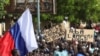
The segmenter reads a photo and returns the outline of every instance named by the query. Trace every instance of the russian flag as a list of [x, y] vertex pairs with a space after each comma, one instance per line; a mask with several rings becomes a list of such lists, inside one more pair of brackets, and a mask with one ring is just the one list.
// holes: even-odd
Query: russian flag
[[14, 49], [18, 49], [20, 52], [21, 56], [25, 56], [28, 52], [32, 52], [34, 50], [38, 48], [37, 42], [35, 37], [33, 25], [32, 20], [32, 16], [29, 10], [30, 9], [26, 9], [26, 10], [21, 16], [18, 20], [14, 25], [15, 26], [10, 27], [12, 28], [4, 34], [3, 38], [0, 39], [0, 56], [12, 56], [11, 53], [12, 50]]

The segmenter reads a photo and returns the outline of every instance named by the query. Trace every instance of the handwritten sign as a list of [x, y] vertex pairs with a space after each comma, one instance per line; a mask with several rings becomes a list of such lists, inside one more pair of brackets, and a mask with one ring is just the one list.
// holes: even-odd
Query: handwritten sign
[[45, 29], [43, 32], [44, 36], [45, 34], [45, 39], [47, 42], [51, 42], [56, 40], [62, 37], [64, 37], [65, 33], [65, 32], [61, 27], [61, 25], [57, 25], [55, 26], [54, 26], [49, 29]]
[[72, 40], [73, 38], [77, 40], [82, 41], [93, 42], [94, 40], [94, 30], [92, 29], [67, 29], [66, 32], [67, 30], [66, 36], [66, 40]]

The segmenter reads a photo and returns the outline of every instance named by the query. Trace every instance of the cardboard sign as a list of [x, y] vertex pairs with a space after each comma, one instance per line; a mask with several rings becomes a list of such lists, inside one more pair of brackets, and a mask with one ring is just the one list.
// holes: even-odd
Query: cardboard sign
[[67, 30], [66, 36], [66, 40], [72, 40], [73, 38], [77, 40], [82, 41], [93, 42], [94, 40], [94, 30], [92, 29], [67, 29], [66, 32]]
[[48, 42], [51, 42], [56, 40], [64, 36], [65, 34], [65, 30], [61, 28], [61, 25], [57, 25], [49, 29], [44, 30], [43, 33], [46, 37], [45, 36], [45, 40]]

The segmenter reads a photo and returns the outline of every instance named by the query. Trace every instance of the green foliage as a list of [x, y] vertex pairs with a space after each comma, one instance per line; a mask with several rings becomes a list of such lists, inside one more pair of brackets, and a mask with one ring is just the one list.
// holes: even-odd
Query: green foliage
[[60, 15], [55, 15], [44, 13], [42, 14], [41, 15], [41, 21], [52, 21], [56, 23], [62, 22], [64, 18], [64, 16]]
[[42, 14], [41, 15], [41, 21], [46, 21], [50, 20], [50, 16], [52, 15], [44, 13]]
[[64, 17], [65, 16], [58, 15], [54, 17], [52, 21], [56, 23], [59, 23], [63, 21]]
[[3, 0], [4, 4], [9, 4], [10, 2], [10, 0]]
[[68, 16], [69, 20], [74, 23], [76, 23], [77, 21], [77, 23], [81, 20], [86, 21], [90, 19], [94, 21], [95, 22], [99, 21], [100, 15], [100, 0], [90, 0], [92, 1], [86, 0], [65, 0], [67, 1], [61, 0], [57, 0], [57, 14], [60, 15]]
[[33, 22], [36, 23], [38, 22], [38, 18], [37, 17], [33, 17]]
[[0, 18], [2, 18], [2, 16], [6, 14], [6, 12], [4, 8], [5, 6], [9, 4], [9, 0], [0, 0]]

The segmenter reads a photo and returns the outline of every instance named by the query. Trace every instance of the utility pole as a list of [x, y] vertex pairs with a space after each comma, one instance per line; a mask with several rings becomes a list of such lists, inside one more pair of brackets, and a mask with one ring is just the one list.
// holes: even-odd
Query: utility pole
[[53, 0], [53, 14], [56, 14], [56, 2], [57, 1]]
[[40, 0], [37, 0], [37, 12], [38, 24], [38, 34], [41, 32], [40, 27]]

